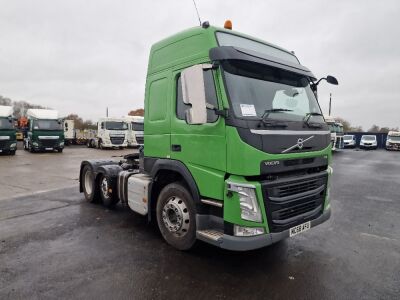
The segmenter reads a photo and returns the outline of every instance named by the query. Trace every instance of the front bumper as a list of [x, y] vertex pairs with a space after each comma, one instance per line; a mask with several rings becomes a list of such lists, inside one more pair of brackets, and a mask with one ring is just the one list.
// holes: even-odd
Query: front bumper
[[386, 145], [386, 149], [389, 150], [393, 150], [400, 151], [400, 144], [388, 144], [390, 145]]
[[11, 151], [15, 151], [17, 148], [17, 141], [3, 140], [1, 141], [0, 142], [0, 153], [6, 153]]
[[[265, 234], [257, 236], [249, 237], [238, 237], [225, 234], [223, 236], [220, 240], [213, 242], [209, 240], [205, 241], [218, 247], [229, 250], [236, 251], [245, 251], [252, 250], [264, 247], [285, 239], [289, 237], [289, 229], [288, 229], [281, 232]], [[312, 228], [326, 221], [330, 218], [331, 214], [330, 208], [323, 212], [318, 218], [311, 220], [311, 228]]]

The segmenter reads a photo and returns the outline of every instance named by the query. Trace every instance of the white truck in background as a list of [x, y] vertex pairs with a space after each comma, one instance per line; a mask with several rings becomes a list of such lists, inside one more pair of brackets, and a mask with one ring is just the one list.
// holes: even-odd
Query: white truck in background
[[332, 116], [328, 115], [324, 115], [325, 122], [329, 125], [330, 130], [331, 134], [331, 137], [332, 151], [335, 151], [336, 149], [336, 135], [335, 120]]
[[400, 132], [398, 131], [389, 131], [387, 137], [385, 146], [386, 150], [395, 150], [400, 151]]
[[64, 120], [64, 135], [65, 145], [75, 144], [75, 124], [74, 120]]
[[98, 120], [97, 126], [97, 135], [87, 141], [87, 146], [90, 148], [98, 148], [102, 149], [107, 148], [118, 148], [122, 149], [128, 146], [127, 138], [128, 134], [128, 124], [124, 118], [118, 118], [106, 117]]
[[128, 133], [127, 137], [128, 147], [138, 147], [144, 144], [144, 117], [140, 116], [126, 116], [125, 119], [128, 125]]

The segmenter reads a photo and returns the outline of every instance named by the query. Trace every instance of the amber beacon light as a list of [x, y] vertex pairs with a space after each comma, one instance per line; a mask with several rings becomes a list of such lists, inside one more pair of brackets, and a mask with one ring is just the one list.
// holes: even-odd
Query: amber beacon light
[[232, 30], [232, 21], [230, 20], [226, 20], [224, 24], [224, 28], [227, 29]]

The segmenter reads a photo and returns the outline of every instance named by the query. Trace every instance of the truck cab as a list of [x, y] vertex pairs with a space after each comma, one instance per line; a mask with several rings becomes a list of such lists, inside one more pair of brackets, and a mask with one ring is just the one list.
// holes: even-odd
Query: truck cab
[[56, 151], [60, 153], [63, 152], [64, 146], [64, 141], [63, 120], [59, 118], [58, 112], [56, 110], [42, 109], [28, 109], [27, 113], [28, 123], [27, 133], [24, 139], [24, 149], [31, 152], [48, 151]]
[[387, 137], [385, 145], [386, 150], [395, 150], [400, 151], [400, 132], [398, 131], [389, 131]]
[[17, 147], [16, 130], [14, 125], [13, 110], [13, 106], [0, 106], [0, 154], [3, 153], [15, 155]]
[[136, 147], [140, 146], [144, 144], [144, 117], [140, 116], [126, 116], [125, 118], [128, 125], [128, 129], [127, 138], [128, 147]]
[[[80, 173], [80, 190], [89, 202], [103, 201], [106, 205], [115, 205], [117, 201], [156, 222], [164, 239], [171, 245], [180, 250], [190, 249], [198, 239], [222, 248], [240, 251], [260, 248], [303, 232], [330, 219], [329, 183], [332, 172], [331, 163], [331, 135], [329, 127], [325, 122], [316, 96], [318, 81], [309, 69], [301, 65], [295, 54], [277, 46], [226, 28], [213, 27], [205, 23], [200, 27], [192, 28], [176, 34], [153, 45], [150, 54], [145, 91], [144, 150], [137, 154], [129, 155], [119, 162], [88, 160], [82, 162]], [[328, 76], [326, 81], [337, 84], [335, 77]]]
[[118, 118], [106, 117], [98, 120], [97, 127], [97, 136], [93, 139], [88, 142], [88, 146], [95, 147], [102, 149], [109, 148], [126, 148], [128, 144], [127, 141], [128, 125], [124, 118]]
[[73, 144], [75, 140], [75, 124], [74, 120], [64, 120], [64, 135], [65, 145]]
[[343, 126], [341, 123], [337, 122], [335, 122], [334, 127], [335, 125], [336, 138], [335, 143], [335, 147], [338, 149], [344, 149], [344, 133]]

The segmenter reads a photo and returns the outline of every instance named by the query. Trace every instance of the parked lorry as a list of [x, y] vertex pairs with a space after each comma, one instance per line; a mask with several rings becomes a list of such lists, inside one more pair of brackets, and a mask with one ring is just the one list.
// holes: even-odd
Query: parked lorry
[[15, 155], [17, 149], [16, 130], [14, 125], [13, 110], [13, 106], [0, 106], [0, 153], [4, 153], [8, 154]]
[[59, 118], [58, 111], [46, 109], [28, 109], [26, 115], [28, 119], [28, 125], [26, 137], [24, 139], [24, 149], [31, 152], [48, 151], [54, 151], [63, 152], [64, 146], [64, 141], [63, 120]]
[[143, 134], [144, 130], [144, 118], [141, 116], [126, 116], [125, 118], [128, 125], [127, 139], [128, 147], [136, 147], [140, 146], [144, 144], [144, 138]]
[[98, 148], [102, 149], [107, 148], [118, 148], [122, 149], [127, 147], [128, 144], [127, 139], [128, 129], [128, 125], [125, 118], [116, 118], [107, 117], [99, 119], [97, 125], [98, 127], [97, 132], [97, 136], [87, 141], [87, 146], [91, 148]]
[[332, 147], [332, 151], [335, 151], [336, 149], [337, 140], [336, 137], [336, 132], [337, 132], [335, 124], [336, 122], [334, 118], [332, 116], [328, 115], [324, 115], [325, 122], [328, 124], [330, 132], [330, 139]]
[[75, 142], [75, 121], [73, 120], [64, 120], [64, 127], [63, 125], [64, 131], [64, 137], [65, 145], [74, 144]]
[[389, 131], [387, 137], [386, 143], [385, 146], [386, 150], [395, 150], [400, 151], [400, 132], [393, 131]]
[[[190, 249], [198, 239], [222, 248], [241, 251], [263, 247], [303, 232], [324, 222], [330, 218], [329, 184], [332, 172], [330, 134], [329, 126], [325, 123], [316, 97], [318, 81], [309, 69], [303, 66], [292, 52], [243, 34], [203, 23], [201, 27], [192, 28], [169, 37], [153, 45], [150, 52], [145, 91], [144, 148], [138, 153], [125, 156], [123, 160], [85, 160], [80, 165], [79, 187], [88, 202], [102, 201], [108, 208], [120, 201], [125, 206], [157, 223], [163, 238], [172, 246], [181, 250]], [[327, 76], [328, 83], [337, 84], [335, 77]]]
[[335, 146], [338, 149], [344, 149], [344, 131], [342, 123], [338, 122], [335, 122], [336, 139]]

